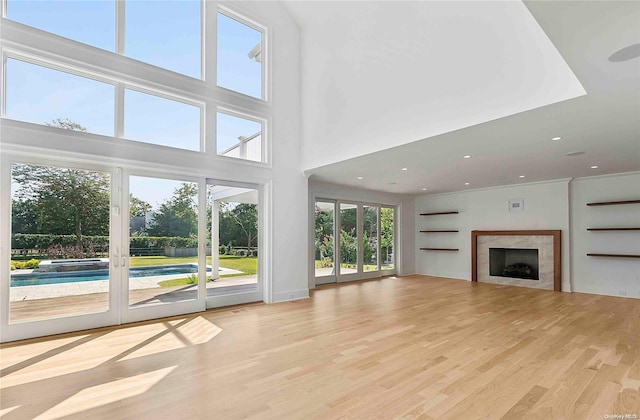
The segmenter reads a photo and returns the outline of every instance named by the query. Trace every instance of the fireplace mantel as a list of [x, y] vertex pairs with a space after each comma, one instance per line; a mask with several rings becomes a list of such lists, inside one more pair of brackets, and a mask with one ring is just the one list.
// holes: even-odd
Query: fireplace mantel
[[478, 282], [478, 236], [530, 236], [534, 235], [549, 236], [553, 237], [553, 290], [557, 291], [561, 291], [561, 230], [509, 230], [489, 231], [473, 230], [471, 233], [472, 278], [472, 282]]

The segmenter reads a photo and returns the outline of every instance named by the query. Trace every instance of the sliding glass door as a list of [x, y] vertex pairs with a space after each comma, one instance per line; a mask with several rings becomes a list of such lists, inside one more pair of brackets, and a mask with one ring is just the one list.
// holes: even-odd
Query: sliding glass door
[[207, 307], [217, 307], [263, 300], [263, 271], [262, 231], [263, 221], [262, 188], [258, 185], [208, 180], [207, 185], [207, 263], [206, 302]]
[[395, 207], [374, 204], [316, 199], [315, 204], [314, 219], [313, 260], [316, 285], [369, 278], [395, 274]]
[[1, 201], [0, 210], [3, 220], [11, 220], [11, 230], [0, 238], [0, 248], [4, 250], [2, 257], [0, 317], [3, 341], [112, 324], [117, 320], [117, 288], [121, 273], [115, 258], [119, 221], [115, 210], [118, 200], [118, 174], [110, 168], [97, 166], [51, 165], [42, 162], [23, 160], [17, 162], [3, 157], [1, 179], [2, 194], [11, 199]]
[[204, 229], [199, 210], [204, 199], [203, 183], [187, 179], [173, 179], [154, 176], [131, 174], [126, 179], [128, 183], [127, 207], [124, 213], [123, 236], [126, 240], [123, 249], [122, 268], [126, 286], [124, 290], [122, 317], [123, 322], [128, 322], [204, 310], [204, 297], [201, 290], [207, 270], [201, 244], [204, 239]]
[[39, 161], [16, 161], [3, 157], [0, 168], [2, 193], [12, 199], [0, 201], [0, 216], [11, 221], [11, 231], [1, 236], [0, 285], [2, 289], [0, 309], [2, 341], [7, 341], [200, 311], [213, 307], [264, 300], [263, 188], [259, 185], [207, 180], [203, 178], [172, 178], [160, 173], [132, 171], [119, 168], [84, 165], [53, 166]]

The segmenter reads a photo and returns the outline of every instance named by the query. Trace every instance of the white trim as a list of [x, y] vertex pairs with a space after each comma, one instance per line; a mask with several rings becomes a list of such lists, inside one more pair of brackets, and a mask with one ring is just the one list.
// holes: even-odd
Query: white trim
[[310, 297], [308, 289], [299, 289], [297, 290], [293, 290], [282, 292], [275, 293], [272, 303], [277, 303], [305, 299]]
[[461, 194], [465, 194], [469, 192], [484, 191], [501, 189], [505, 189], [520, 188], [525, 186], [540, 185], [559, 183], [563, 183], [567, 184], [573, 180], [573, 178], [564, 178], [560, 179], [550, 180], [515, 184], [487, 187], [479, 188], [467, 189], [460, 191], [445, 192], [441, 193], [429, 194], [416, 194], [417, 197], [434, 197], [454, 195]]
[[585, 177], [573, 178], [571, 183], [582, 182], [587, 182], [596, 179], [602, 179], [622, 177], [631, 176], [635, 176], [640, 175], [640, 171], [630, 171], [632, 172], [615, 173], [609, 174], [597, 175]]

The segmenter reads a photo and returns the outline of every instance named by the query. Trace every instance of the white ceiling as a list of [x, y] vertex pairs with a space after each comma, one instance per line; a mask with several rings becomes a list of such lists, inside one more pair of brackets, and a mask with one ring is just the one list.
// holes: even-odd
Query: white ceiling
[[[606, 59], [618, 49], [640, 42], [640, 2], [567, 2], [535, 1], [526, 3], [527, 8], [588, 94], [577, 97], [575, 89], [564, 91], [553, 83], [558, 80], [571, 81], [564, 76], [558, 78], [563, 66], [528, 62], [541, 74], [534, 87], [547, 90], [538, 95], [525, 88], [518, 92], [519, 96], [500, 94], [516, 102], [509, 112], [504, 106], [501, 114], [520, 113], [491, 120], [490, 112], [483, 114], [483, 123], [470, 126], [464, 122], [473, 121], [478, 115], [467, 115], [466, 120], [454, 119], [457, 126], [448, 128], [447, 133], [434, 136], [426, 124], [420, 127], [425, 134], [419, 142], [413, 138], [389, 139], [383, 128], [370, 133], [369, 138], [379, 151], [318, 167], [308, 166], [311, 179], [377, 190], [403, 193], [434, 193], [547, 180], [640, 170], [640, 57], [624, 62], [610, 62]], [[343, 25], [332, 25], [333, 21], [357, 22], [365, 16], [369, 27], [372, 23], [385, 26], [387, 11], [380, 2], [353, 2], [357, 7], [337, 7], [335, 2], [285, 2], [301, 26], [303, 43], [303, 76], [308, 72], [308, 53], [313, 52], [309, 27], [316, 31], [319, 23], [331, 34], [330, 39], [358, 37], [355, 23], [348, 33], [334, 35]], [[357, 135], [363, 125], [377, 126], [382, 114], [387, 120], [391, 115], [393, 128], [419, 125], [412, 116], [417, 112], [432, 111], [430, 102], [413, 102], [408, 109], [402, 102], [378, 115], [370, 112], [370, 121], [341, 119], [330, 134], [344, 145], [354, 142], [363, 145]], [[534, 51], [526, 39], [518, 39], [523, 51], [541, 61], [554, 60], [554, 54], [545, 49], [545, 43], [531, 26], [527, 28], [538, 51]], [[429, 17], [416, 12], [416, 3], [394, 2], [396, 18], [405, 12], [415, 26], [416, 15], [430, 24]], [[397, 31], [385, 37], [395, 36], [390, 42], [399, 46], [416, 40], [403, 39], [408, 31]], [[326, 135], [308, 123], [304, 136], [314, 139]], [[489, 98], [483, 100], [461, 96], [474, 102], [474, 106], [493, 107], [496, 103]], [[388, 51], [371, 49], [367, 51], [371, 65], [377, 65], [375, 54], [387, 55]], [[407, 75], [383, 60], [384, 71], [398, 71], [398, 80]], [[473, 65], [463, 69], [472, 78], [477, 76]], [[512, 54], [498, 58], [521, 60], [521, 55]], [[473, 2], [463, 4], [490, 6], [495, 2]], [[568, 157], [566, 152], [586, 152], [580, 156]], [[343, 156], [333, 147], [328, 148], [333, 156]], [[459, 78], [465, 76], [457, 69], [451, 74]], [[509, 74], [496, 73], [496, 78], [509, 78]], [[357, 74], [346, 78], [351, 84], [357, 79]], [[468, 107], [459, 108], [468, 113], [478, 108]], [[434, 103], [452, 104], [450, 94], [448, 100]], [[554, 136], [562, 136], [562, 141], [551, 141]], [[345, 86], [340, 92], [347, 94], [350, 86]], [[447, 37], [436, 40], [446, 45]], [[374, 13], [379, 6], [382, 15]], [[308, 113], [306, 102], [302, 113]], [[365, 154], [371, 150], [359, 147]], [[322, 107], [323, 100], [314, 99]], [[330, 60], [324, 53], [321, 59]], [[568, 97], [575, 98], [554, 103]], [[472, 39], [476, 33], [467, 33]], [[370, 137], [380, 135], [381, 139]]]

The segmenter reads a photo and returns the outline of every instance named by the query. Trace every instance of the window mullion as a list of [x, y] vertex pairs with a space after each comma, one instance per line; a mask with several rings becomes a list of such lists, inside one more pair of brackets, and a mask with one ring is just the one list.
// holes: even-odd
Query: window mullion
[[117, 83], [115, 86], [115, 112], [114, 125], [115, 123], [114, 132], [116, 138], [124, 138], [124, 83]]
[[120, 0], [116, 0], [116, 53], [121, 55], [125, 55], [125, 18], [126, 20], [125, 11], [125, 2]]

